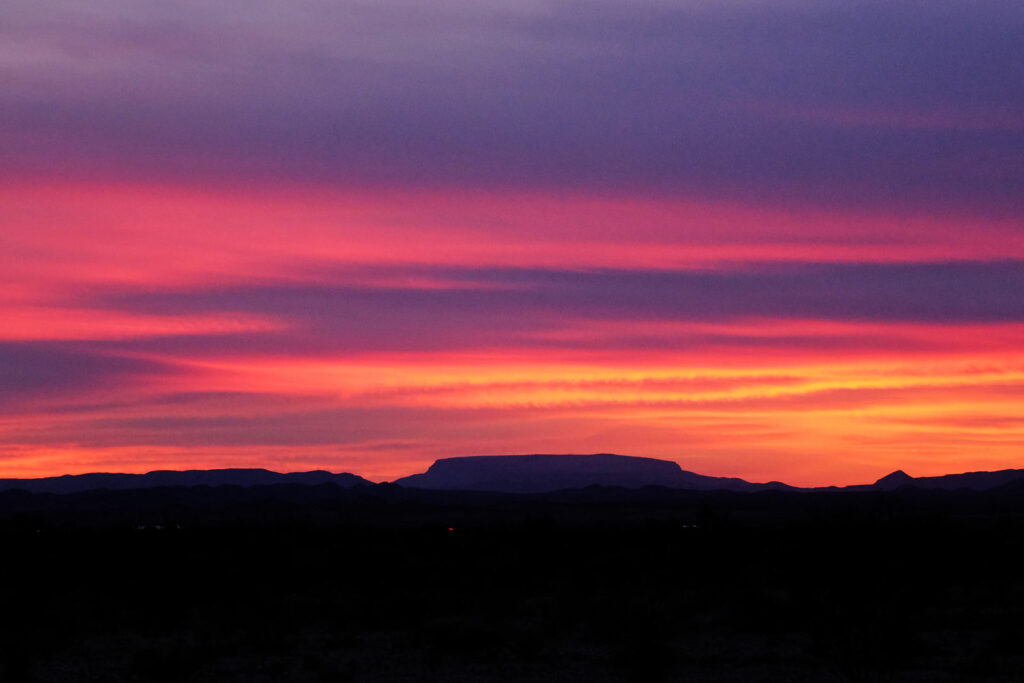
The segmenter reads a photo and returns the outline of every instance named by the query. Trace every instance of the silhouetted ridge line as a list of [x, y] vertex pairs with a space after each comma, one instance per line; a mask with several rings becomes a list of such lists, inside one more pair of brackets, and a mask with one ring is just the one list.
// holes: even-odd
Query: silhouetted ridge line
[[880, 490], [892, 490], [908, 486], [924, 489], [935, 489], [950, 490], [967, 489], [979, 491], [985, 491], [997, 488], [1016, 481], [1024, 479], [1024, 470], [1018, 469], [1008, 469], [996, 471], [979, 471], [928, 477], [912, 477], [899, 470], [877, 481], [871, 487]]
[[[928, 477], [913, 477], [899, 469], [870, 484], [836, 487], [798, 488], [777, 481], [754, 483], [738, 478], [707, 476], [684, 470], [676, 462], [652, 458], [600, 453], [589, 455], [563, 454], [497, 455], [443, 458], [434, 462], [426, 472], [397, 479], [392, 483], [402, 488], [440, 491], [491, 492], [510, 494], [535, 494], [592, 487], [615, 487], [623, 489], [639, 489], [652, 486], [678, 490], [752, 492], [771, 490], [800, 491], [896, 491], [904, 488], [987, 491], [1024, 484], [1024, 470], [979, 471]], [[66, 494], [105, 489], [116, 491], [166, 487], [224, 486], [251, 487], [287, 484], [306, 486], [331, 484], [346, 488], [374, 485], [371, 481], [352, 473], [333, 473], [322, 470], [282, 473], [259, 468], [235, 468], [204, 470], [159, 470], [141, 474], [113, 473], [93, 473], [29, 479], [0, 479], [0, 491], [20, 489], [33, 493]]]
[[907, 485], [912, 485], [914, 478], [907, 474], [902, 470], [897, 470], [875, 482], [871, 487], [881, 490], [892, 490], [900, 488]]
[[683, 470], [675, 462], [650, 458], [601, 453], [589, 455], [551, 454], [472, 456], [439, 459], [424, 473], [398, 479], [394, 483], [404, 487], [443, 490], [466, 490], [517, 493], [539, 493], [592, 486], [614, 486], [626, 488], [640, 488], [646, 486], [661, 486], [678, 489], [751, 491], [792, 488], [778, 482], [764, 484], [752, 483], [736, 478], [706, 476]]
[[330, 483], [345, 487], [372, 485], [370, 481], [351, 473], [335, 473], [319, 470], [305, 472], [281, 473], [258, 469], [223, 469], [178, 471], [172, 470], [159, 470], [141, 474], [111, 473], [93, 473], [32, 479], [0, 479], [0, 490], [22, 489], [35, 493], [47, 493], [66, 494], [100, 489], [123, 490], [178, 486], [239, 486], [243, 487], [288, 484], [316, 485]]

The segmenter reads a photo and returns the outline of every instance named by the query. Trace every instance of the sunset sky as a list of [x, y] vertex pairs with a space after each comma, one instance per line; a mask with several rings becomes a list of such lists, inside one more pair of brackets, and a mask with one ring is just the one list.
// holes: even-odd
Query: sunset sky
[[697, 473], [806, 485], [866, 483], [900, 467], [915, 476], [1024, 466], [1024, 8], [1020, 0], [674, 0], [244, 0], [5, 0], [0, 5], [0, 477], [218, 467], [351, 471], [377, 481], [422, 471], [437, 457], [480, 454], [612, 452], [669, 459]]

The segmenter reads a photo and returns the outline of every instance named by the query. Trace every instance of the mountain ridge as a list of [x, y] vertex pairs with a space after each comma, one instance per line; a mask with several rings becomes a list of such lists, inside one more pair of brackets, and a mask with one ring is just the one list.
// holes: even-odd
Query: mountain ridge
[[470, 490], [515, 493], [539, 493], [592, 486], [617, 486], [627, 488], [655, 486], [696, 490], [721, 490], [750, 491], [793, 488], [779, 482], [765, 483], [751, 483], [739, 478], [707, 476], [684, 470], [676, 462], [645, 457], [627, 456], [608, 453], [586, 455], [562, 454], [494, 455], [445, 458], [436, 460], [426, 472], [396, 479], [394, 483], [403, 487], [445, 490]]
[[[1006, 469], [991, 471], [975, 471], [924, 477], [912, 477], [899, 470], [879, 480], [873, 485], [884, 490], [906, 486], [912, 486], [917, 488], [950, 490], [965, 489], [984, 491], [996, 488], [1024, 478], [1024, 469]], [[902, 478], [895, 475], [904, 475]]]
[[245, 487], [288, 483], [311, 485], [332, 483], [345, 487], [370, 485], [374, 483], [352, 473], [333, 473], [323, 470], [316, 470], [301, 472], [281, 473], [261, 468], [225, 468], [204, 470], [155, 470], [144, 473], [114, 473], [100, 472], [29, 479], [0, 479], [0, 490], [22, 489], [34, 493], [75, 493], [99, 489], [128, 490], [175, 486], [240, 486]]
[[[966, 472], [916, 478], [899, 469], [869, 484], [820, 487], [795, 487], [776, 481], [757, 483], [734, 477], [715, 477], [684, 470], [674, 461], [606, 453], [587, 454], [565, 454], [486, 455], [449, 457], [435, 460], [426, 471], [396, 479], [388, 484], [412, 489], [517, 493], [540, 493], [597, 486], [636, 489], [651, 486], [698, 491], [758, 492], [767, 490], [804, 491], [834, 490], [839, 491], [895, 491], [907, 488], [955, 491], [960, 489], [986, 491], [1024, 481], [1024, 469]], [[21, 489], [34, 493], [75, 493], [101, 489], [126, 490], [182, 486], [232, 486], [249, 487], [282, 484], [314, 485], [333, 484], [343, 487], [372, 486], [374, 482], [352, 473], [334, 473], [324, 470], [282, 473], [260, 468], [225, 468], [205, 470], [155, 470], [144, 473], [122, 473], [102, 472], [24, 479], [12, 478], [0, 479], [0, 491]]]

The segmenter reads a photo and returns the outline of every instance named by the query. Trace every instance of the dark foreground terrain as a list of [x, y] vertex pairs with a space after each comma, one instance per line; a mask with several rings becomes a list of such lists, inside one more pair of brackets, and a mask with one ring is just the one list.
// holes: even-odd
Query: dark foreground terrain
[[200, 487], [67, 494], [0, 493], [0, 535], [3, 551], [0, 648], [0, 681], [283, 681], [1019, 681], [1024, 659], [1024, 488], [1012, 485], [984, 493], [943, 491], [744, 493], [601, 489], [528, 496], [413, 491], [388, 485], [347, 488], [324, 486]]

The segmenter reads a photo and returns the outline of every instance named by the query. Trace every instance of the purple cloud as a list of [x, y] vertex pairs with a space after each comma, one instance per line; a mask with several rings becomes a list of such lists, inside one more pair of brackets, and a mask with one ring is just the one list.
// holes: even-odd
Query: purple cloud
[[25, 400], [50, 397], [65, 397], [76, 392], [98, 389], [108, 389], [117, 384], [145, 375], [167, 372], [167, 366], [156, 362], [89, 350], [70, 344], [0, 342], [0, 406], [13, 406]]
[[1024, 184], [1024, 115], [1024, 8], [1004, 0], [912, 2], [659, 2], [477, 3], [343, 2], [202, 3], [94, 2], [87, 7], [20, 1], [5, 3], [0, 22], [0, 108], [1, 173], [243, 182], [501, 186], [661, 192], [781, 201], [967, 207], [979, 211], [1020, 211]]
[[[403, 273], [449, 284], [442, 288], [340, 284], [259, 284], [232, 287], [109, 292], [84, 298], [82, 304], [133, 313], [181, 315], [198, 314], [254, 314], [283, 322], [282, 329], [228, 334], [184, 335], [84, 344], [89, 349], [133, 349], [190, 355], [305, 354], [374, 351], [431, 351], [491, 348], [712, 348], [739, 347], [817, 349], [865, 346], [878, 349], [908, 348], [911, 341], [889, 334], [822, 337], [799, 330], [773, 337], [690, 330], [633, 329], [633, 323], [733, 322], [750, 318], [775, 319], [781, 327], [788, 321], [809, 319], [844, 322], [963, 324], [1024, 322], [1024, 261], [903, 264], [751, 264], [707, 270], [599, 270], [423, 267], [378, 269], [385, 274]], [[558, 334], [567, 330], [585, 330], [608, 323], [615, 327], [592, 338]]]

